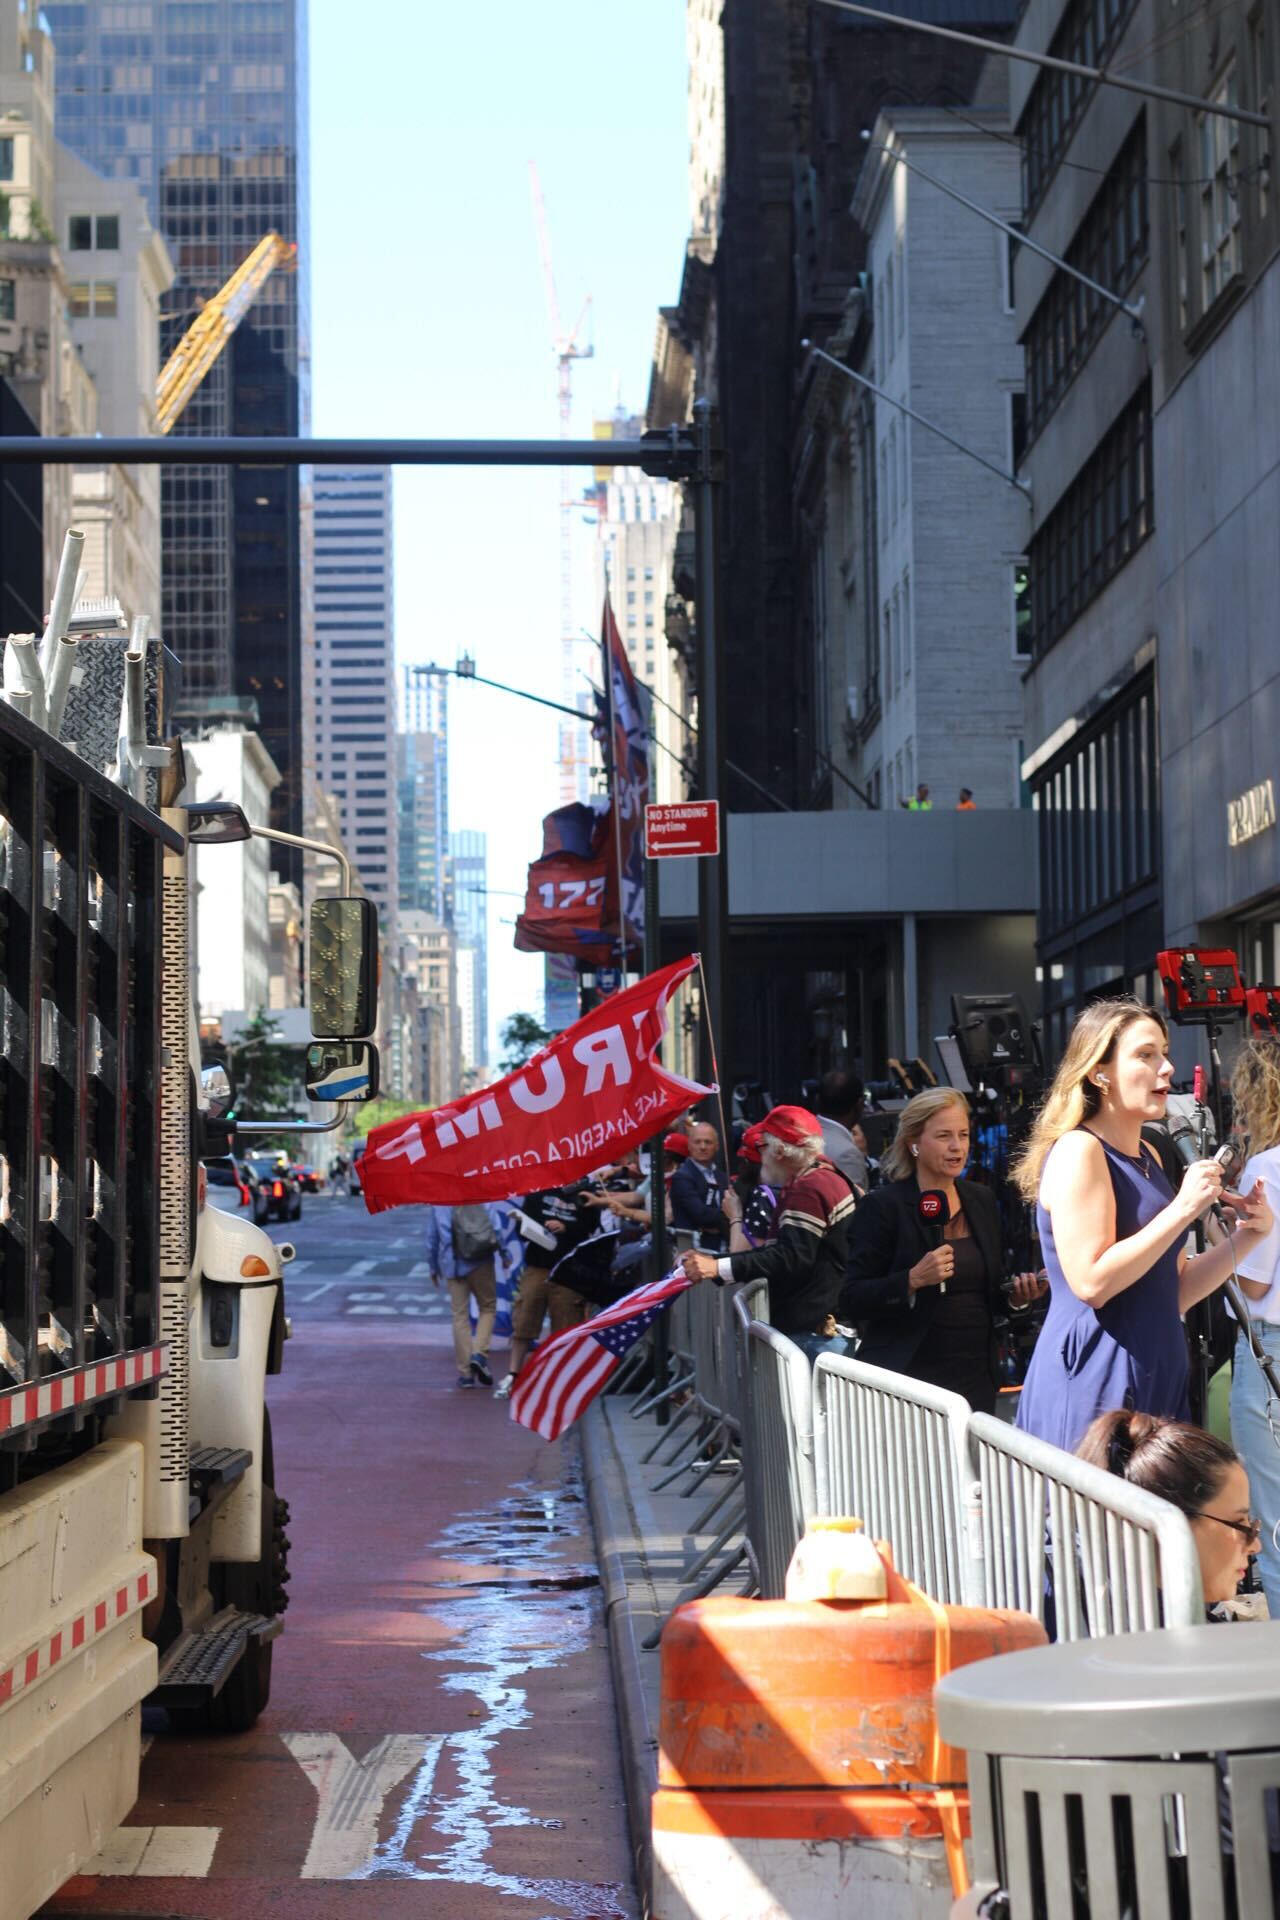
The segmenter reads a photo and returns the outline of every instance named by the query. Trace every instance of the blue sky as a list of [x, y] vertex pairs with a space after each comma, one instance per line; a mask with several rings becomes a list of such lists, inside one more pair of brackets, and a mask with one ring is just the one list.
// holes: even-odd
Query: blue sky
[[[554, 366], [527, 164], [537, 160], [549, 215], [560, 304], [569, 324], [591, 293], [595, 358], [575, 367], [573, 433], [582, 437], [619, 402], [642, 412], [658, 306], [675, 300], [687, 222], [685, 0], [498, 0], [467, 8], [440, 0], [388, 0], [365, 11], [344, 0], [311, 0], [312, 260], [314, 427], [318, 434], [551, 438], [558, 432]], [[556, 472], [398, 470], [395, 489], [398, 658], [452, 663], [465, 648], [488, 676], [559, 698], [559, 492]], [[555, 715], [496, 692], [451, 681], [451, 826], [488, 832], [491, 888], [522, 891], [526, 864], [539, 850], [540, 815], [557, 803]], [[511, 949], [515, 898], [489, 899], [491, 1024], [537, 1000], [542, 961]], [[576, 534], [575, 593], [581, 619], [595, 625], [591, 531], [584, 525]]]

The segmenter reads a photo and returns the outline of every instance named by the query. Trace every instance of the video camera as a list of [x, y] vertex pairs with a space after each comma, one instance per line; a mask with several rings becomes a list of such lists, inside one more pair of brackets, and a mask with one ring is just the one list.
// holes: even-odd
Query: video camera
[[1176, 1024], [1215, 1024], [1243, 1016], [1246, 1011], [1246, 995], [1235, 951], [1185, 948], [1160, 951], [1156, 958], [1169, 1016]]

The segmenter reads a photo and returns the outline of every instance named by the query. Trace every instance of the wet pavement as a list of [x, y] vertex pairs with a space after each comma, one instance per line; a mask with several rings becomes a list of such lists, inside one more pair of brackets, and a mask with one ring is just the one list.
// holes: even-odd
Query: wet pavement
[[516, 1428], [488, 1392], [456, 1390], [447, 1306], [426, 1277], [414, 1209], [367, 1218], [359, 1200], [309, 1195], [301, 1224], [271, 1231], [299, 1249], [286, 1283], [294, 1330], [283, 1374], [269, 1383], [279, 1490], [292, 1506], [291, 1602], [274, 1656], [272, 1702], [252, 1734], [215, 1739], [179, 1737], [150, 1715], [139, 1802], [92, 1874], [72, 1880], [43, 1914], [219, 1920], [281, 1914], [316, 1920], [467, 1916], [469, 1920], [631, 1920], [636, 1912], [601, 1602], [575, 1445], [549, 1446]]

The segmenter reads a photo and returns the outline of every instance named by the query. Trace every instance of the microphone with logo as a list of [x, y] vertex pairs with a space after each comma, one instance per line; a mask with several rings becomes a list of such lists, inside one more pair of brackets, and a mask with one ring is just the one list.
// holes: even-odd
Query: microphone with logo
[[[928, 1251], [940, 1249], [944, 1243], [942, 1230], [950, 1215], [949, 1205], [945, 1194], [939, 1190], [923, 1190], [919, 1195], [917, 1206], [918, 1219], [924, 1229]], [[940, 1282], [939, 1291], [945, 1295], [947, 1283], [945, 1279]]]

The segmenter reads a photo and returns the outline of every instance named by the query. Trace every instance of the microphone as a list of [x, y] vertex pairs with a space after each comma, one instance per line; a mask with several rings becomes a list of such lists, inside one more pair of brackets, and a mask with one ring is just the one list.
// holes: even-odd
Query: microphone
[[1198, 1107], [1204, 1107], [1206, 1100], [1206, 1075], [1204, 1066], [1200, 1064], [1194, 1068], [1193, 1083], [1193, 1097]]
[[[1170, 1139], [1188, 1169], [1204, 1157], [1195, 1131], [1184, 1123], [1170, 1132]], [[1230, 1139], [1221, 1144], [1211, 1158], [1222, 1168], [1224, 1181], [1228, 1183], [1238, 1177], [1244, 1163], [1240, 1147], [1236, 1140]], [[1228, 1226], [1226, 1211], [1216, 1201], [1209, 1209], [1224, 1227]]]
[[[918, 1220], [924, 1229], [927, 1244], [930, 1251], [940, 1249], [943, 1243], [942, 1227], [950, 1217], [949, 1205], [945, 1194], [938, 1190], [922, 1190], [919, 1195], [917, 1205]], [[940, 1292], [946, 1294], [946, 1280], [940, 1282]]]

